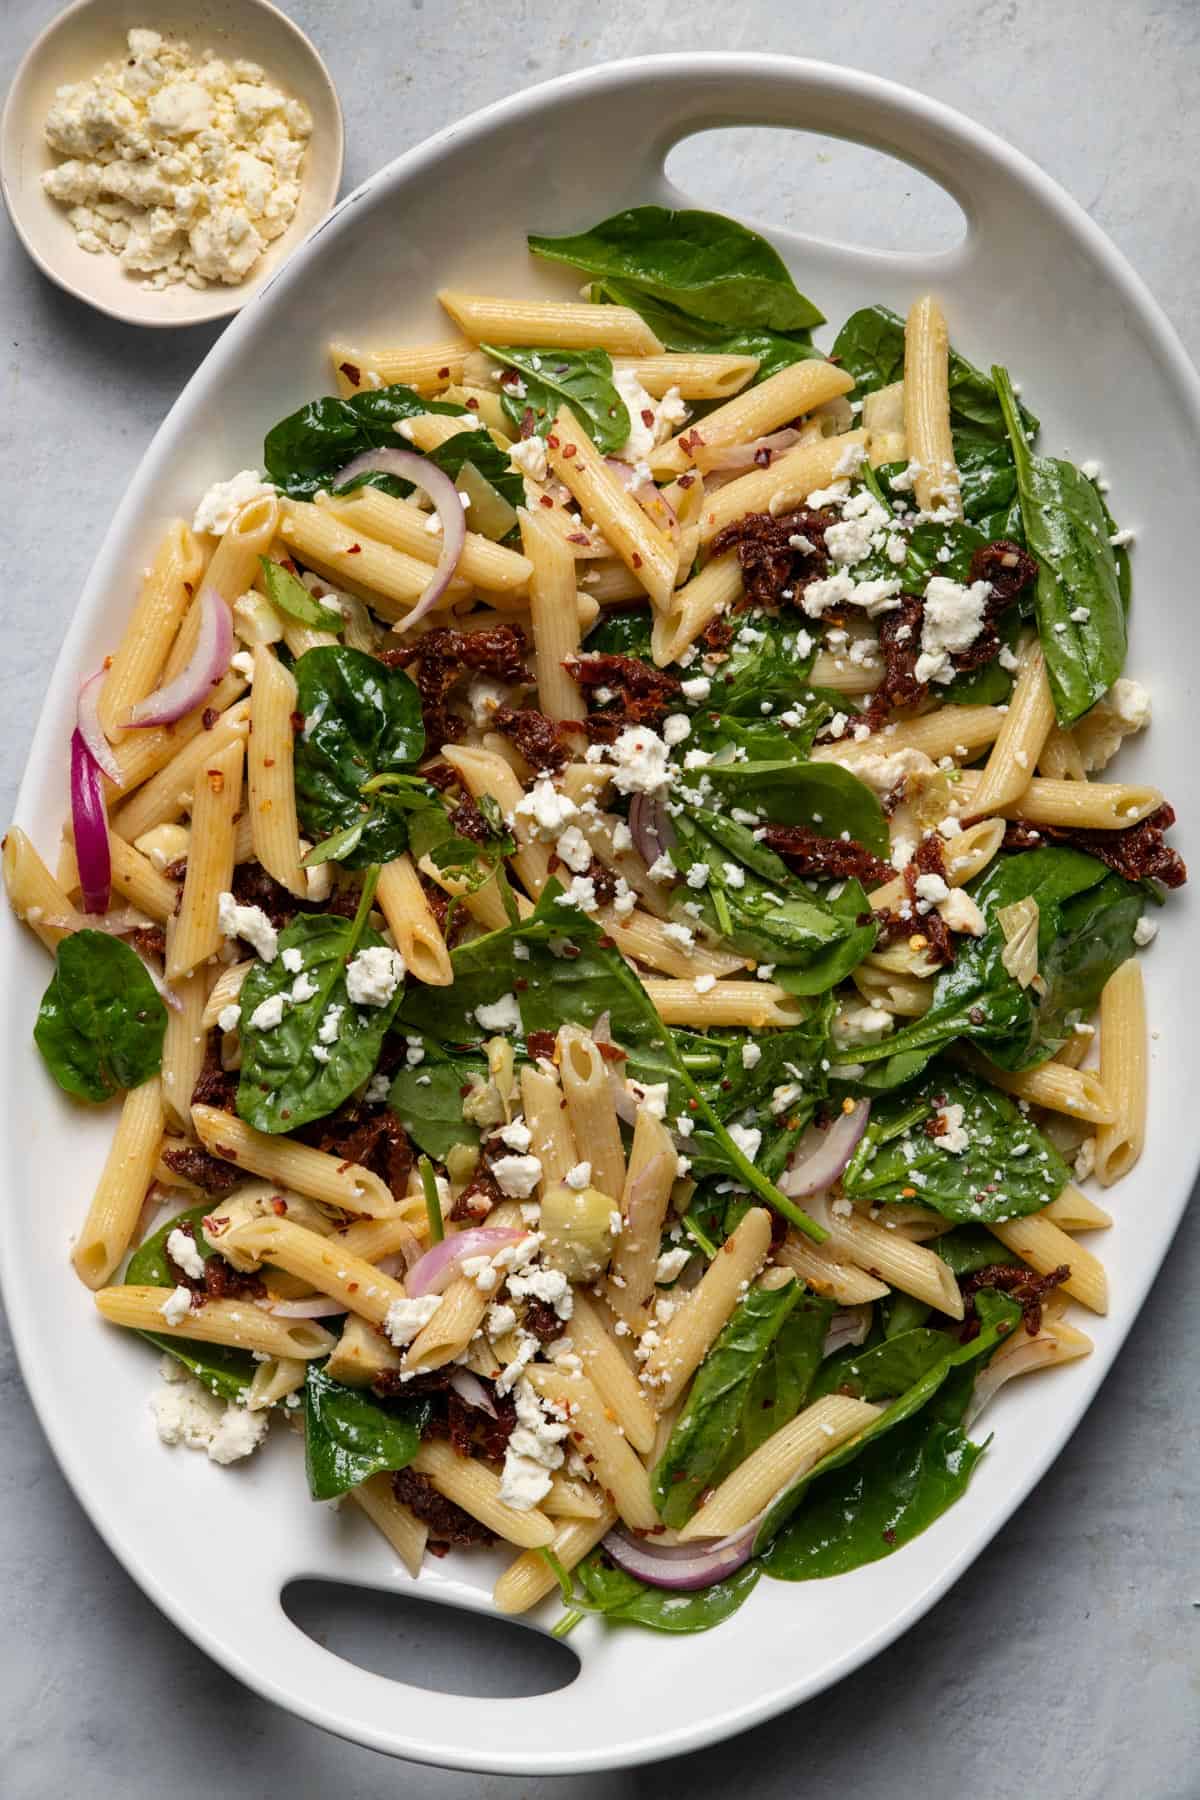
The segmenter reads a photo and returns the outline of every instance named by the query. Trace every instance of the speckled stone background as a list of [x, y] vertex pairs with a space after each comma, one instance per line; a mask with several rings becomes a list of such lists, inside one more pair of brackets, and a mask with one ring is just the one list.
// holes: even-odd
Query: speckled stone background
[[[1051, 1474], [958, 1586], [909, 1636], [830, 1693], [727, 1745], [634, 1773], [528, 1780], [457, 1775], [401, 1764], [318, 1733], [244, 1691], [162, 1619], [97, 1539], [51, 1460], [0, 1325], [0, 1795], [20, 1800], [243, 1796], [428, 1796], [432, 1800], [623, 1800], [627, 1797], [844, 1795], [849, 1800], [1195, 1800], [1200, 1794], [1200, 1692], [1194, 1293], [1200, 1285], [1200, 1220], [1182, 1229], [1155, 1295], [1091, 1413]], [[284, 0], [326, 56], [347, 112], [347, 187], [448, 120], [522, 86], [612, 57], [692, 47], [769, 50], [848, 62], [909, 83], [996, 128], [1070, 189], [1143, 272], [1195, 354], [1200, 347], [1200, 241], [1196, 221], [1200, 128], [1200, 8], [1194, 0], [859, 0], [741, 0], [652, 9], [634, 0], [508, 0]], [[7, 816], [59, 639], [109, 517], [154, 429], [213, 339], [213, 332], [141, 333], [92, 314], [38, 277], [5, 222], [0, 225], [0, 311], [4, 340], [0, 438], [3, 453], [0, 815]], [[944, 242], [950, 213], [938, 192], [897, 171], [879, 186], [875, 215], [862, 216], [859, 152], [810, 145], [776, 199], [769, 151], [750, 134], [700, 183], [697, 159], [681, 164], [692, 192], [717, 205], [747, 199], [785, 219], [802, 191], [807, 215], [831, 231], [870, 229], [878, 242]], [[0, 69], [9, 70], [56, 8], [51, 0], [1, 0]], [[386, 1624], [397, 1674], [423, 1654], [410, 1627]]]

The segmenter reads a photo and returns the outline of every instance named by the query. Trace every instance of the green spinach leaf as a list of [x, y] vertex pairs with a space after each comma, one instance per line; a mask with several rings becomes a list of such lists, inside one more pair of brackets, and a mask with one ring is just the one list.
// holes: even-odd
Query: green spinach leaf
[[100, 931], [85, 928], [63, 938], [56, 949], [55, 971], [41, 1002], [33, 1037], [50, 1071], [63, 1090], [91, 1102], [104, 1102], [119, 1090], [136, 1087], [159, 1071], [167, 1012], [140, 958], [127, 944]]
[[932, 1242], [929, 1246], [951, 1269], [956, 1276], [965, 1276], [994, 1265], [1018, 1266], [1021, 1260], [982, 1225], [969, 1224], [956, 1227]]
[[805, 687], [815, 654], [814, 642], [802, 624], [783, 618], [756, 614], [739, 626], [726, 658], [713, 678], [708, 706], [715, 713], [740, 717], [751, 717], [761, 722], [763, 705], [790, 706], [794, 696]]
[[605, 608], [588, 634], [584, 646], [584, 655], [617, 654], [640, 658], [647, 663], [651, 662], [651, 639], [653, 623], [650, 610], [640, 605], [636, 610], [623, 611]]
[[835, 838], [845, 833], [880, 857], [887, 857], [890, 840], [887, 823], [875, 793], [847, 769], [833, 762], [798, 762], [783, 760], [774, 762], [735, 763], [708, 766], [703, 772], [727, 809], [736, 808], [770, 823], [812, 826], [825, 836]]
[[1106, 511], [1095, 485], [1073, 463], [1031, 452], [1007, 371], [998, 367], [992, 370], [1003, 408], [1013, 454], [1026, 544], [1039, 563], [1035, 602], [1039, 635], [1059, 725], [1069, 728], [1104, 695], [1123, 671], [1127, 646], [1125, 613]]
[[964, 1493], [974, 1467], [986, 1446], [970, 1441], [961, 1426], [974, 1382], [974, 1370], [966, 1366], [952, 1371], [924, 1409], [877, 1442], [869, 1443], [855, 1462], [821, 1479], [764, 1559], [767, 1572], [779, 1580], [808, 1580], [844, 1573], [887, 1556], [924, 1531]]
[[[305, 721], [295, 740], [295, 785], [299, 818], [306, 835], [319, 842], [344, 833], [336, 858], [351, 869], [391, 860], [408, 846], [408, 812], [413, 804], [437, 805], [436, 791], [410, 778], [412, 767], [424, 751], [425, 739], [419, 693], [407, 675], [358, 650], [338, 644], [310, 649], [295, 664], [299, 711]], [[380, 776], [410, 776], [406, 783], [363, 790]]]
[[485, 1062], [460, 1059], [431, 1062], [427, 1051], [425, 1059], [418, 1067], [401, 1069], [393, 1081], [388, 1101], [407, 1134], [425, 1154], [442, 1163], [452, 1147], [461, 1144], [478, 1145], [480, 1133], [476, 1126], [463, 1118], [463, 1088], [487, 1079]]
[[[425, 413], [469, 417], [463, 407], [425, 398], [403, 384], [393, 384], [342, 399], [326, 396], [309, 402], [271, 428], [264, 442], [264, 462], [268, 479], [293, 499], [310, 499], [319, 490], [329, 488], [332, 480], [347, 463], [370, 448], [413, 448], [395, 429], [399, 423]], [[377, 485], [392, 493], [410, 493], [411, 485], [375, 471], [346, 486]]]
[[[141, 1337], [178, 1362], [219, 1400], [242, 1401], [252, 1382], [257, 1365], [249, 1352], [163, 1333], [138, 1332]], [[203, 1217], [213, 1209], [208, 1201], [172, 1217], [133, 1253], [122, 1280], [128, 1285], [173, 1288], [176, 1282], [166, 1262], [166, 1242], [173, 1230], [190, 1224], [197, 1250], [205, 1260], [215, 1252], [202, 1231]]]
[[560, 407], [565, 403], [582, 423], [601, 454], [618, 451], [630, 435], [629, 413], [614, 383], [611, 357], [603, 350], [573, 350], [496, 347], [485, 344], [480, 347], [492, 357], [518, 373], [521, 387], [501, 381], [499, 401], [518, 436], [528, 411], [532, 412], [535, 433], [545, 438]]
[[[855, 1463], [871, 1447], [921, 1412], [955, 1371], [985, 1357], [1016, 1328], [1021, 1316], [1019, 1305], [1007, 1297], [985, 1289], [976, 1298], [981, 1327], [974, 1340], [956, 1346], [948, 1338], [946, 1354], [935, 1363], [856, 1438], [838, 1447], [790, 1484], [774, 1499], [760, 1527], [755, 1542], [755, 1551], [764, 1551], [764, 1565], [781, 1579], [801, 1578], [792, 1574], [791, 1528], [783, 1529], [816, 1482]], [[803, 1512], [797, 1528], [801, 1544], [804, 1540]]]
[[[678, 1528], [691, 1516], [702, 1490], [718, 1481], [721, 1468], [741, 1459], [799, 1411], [817, 1366], [832, 1306], [794, 1282], [773, 1290], [752, 1286], [738, 1305], [698, 1371], [664, 1452], [652, 1473], [652, 1495], [660, 1515], [669, 1527]], [[791, 1340], [785, 1394], [777, 1352], [785, 1326], [802, 1304], [805, 1328], [799, 1340]]]
[[703, 1631], [723, 1622], [742, 1605], [757, 1582], [761, 1570], [752, 1562], [730, 1577], [694, 1592], [677, 1592], [649, 1586], [615, 1566], [599, 1548], [581, 1562], [574, 1571], [578, 1592], [572, 1594], [570, 1605], [577, 1610], [600, 1614], [613, 1623], [634, 1623], [667, 1633], [688, 1634]]
[[798, 292], [781, 258], [762, 237], [737, 222], [711, 212], [644, 206], [623, 211], [582, 233], [555, 237], [529, 235], [529, 250], [543, 258], [568, 264], [598, 278], [616, 277], [696, 318], [738, 327], [763, 326], [779, 331], [810, 328], [823, 322], [823, 314]]
[[[345, 965], [359, 951], [382, 947], [384, 940], [364, 925], [329, 914], [300, 914], [279, 936], [277, 957], [270, 963], [254, 961], [240, 994], [242, 1064], [237, 1096], [238, 1114], [258, 1131], [274, 1134], [293, 1131], [336, 1110], [374, 1071], [385, 1037], [403, 997], [403, 983], [384, 1006], [358, 1006], [349, 1001]], [[285, 1000], [281, 1022], [264, 1030], [251, 1023], [258, 1006], [278, 995]], [[327, 1044], [320, 1033], [331, 1008], [336, 1008], [336, 1035]], [[299, 952], [300, 970], [285, 968], [285, 952]]]
[[[859, 397], [904, 379], [905, 320], [887, 307], [875, 305], [854, 312], [840, 330], [831, 355], [853, 375]], [[1004, 413], [995, 381], [951, 348], [949, 362], [949, 379], [952, 429], [969, 434], [973, 440], [1003, 445], [1007, 434]], [[1034, 435], [1039, 427], [1036, 417], [1022, 406], [1021, 415], [1027, 432]]]
[[760, 327], [744, 329], [706, 322], [654, 299], [629, 282], [609, 277], [592, 285], [592, 299], [629, 307], [640, 315], [668, 351], [747, 356], [757, 359], [758, 367], [750, 385], [756, 385], [798, 361], [824, 357], [811, 343], [807, 329], [791, 333], [776, 332]]
[[897, 1397], [923, 1378], [955, 1345], [943, 1330], [915, 1327], [896, 1334], [869, 1348], [848, 1346], [825, 1359], [817, 1373], [810, 1394], [811, 1400], [836, 1392], [851, 1393], [853, 1397], [873, 1402]]
[[268, 600], [279, 610], [309, 627], [330, 631], [341, 630], [337, 615], [322, 606], [295, 575], [265, 555], [259, 558]]
[[[870, 1124], [842, 1178], [846, 1194], [879, 1203], [906, 1201], [915, 1187], [921, 1204], [962, 1223], [985, 1222], [1035, 1213], [1055, 1199], [1071, 1177], [1060, 1154], [1007, 1095], [962, 1071], [938, 1065], [916, 1089], [875, 1101]], [[941, 1148], [924, 1130], [925, 1122], [951, 1105], [960, 1107], [968, 1145], [958, 1153]], [[905, 1121], [899, 1133], [890, 1129], [897, 1118]]]
[[377, 1473], [403, 1469], [413, 1460], [432, 1412], [429, 1399], [381, 1402], [368, 1392], [340, 1384], [329, 1376], [323, 1364], [308, 1363], [304, 1393], [306, 1474], [313, 1500], [332, 1499]]

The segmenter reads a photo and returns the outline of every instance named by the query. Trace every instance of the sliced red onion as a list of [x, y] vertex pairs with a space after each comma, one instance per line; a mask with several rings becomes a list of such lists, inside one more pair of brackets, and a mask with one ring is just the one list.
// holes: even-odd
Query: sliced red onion
[[381, 472], [397, 476], [421, 488], [432, 502], [442, 527], [440, 555], [430, 581], [410, 611], [393, 625], [393, 631], [398, 634], [408, 631], [431, 611], [443, 596], [453, 577], [466, 540], [466, 522], [464, 508], [453, 479], [429, 458], [417, 452], [387, 447], [364, 452], [342, 468], [332, 479], [332, 485], [339, 488], [355, 476], [369, 472]]
[[822, 1356], [827, 1357], [844, 1347], [858, 1347], [864, 1342], [870, 1331], [873, 1315], [873, 1304], [868, 1304], [841, 1309], [832, 1316], [823, 1345]]
[[650, 519], [674, 542], [678, 540], [680, 526], [675, 509], [652, 479], [637, 480], [635, 466], [619, 458], [610, 456], [603, 459], [625, 490], [630, 493]]
[[757, 466], [769, 467], [775, 456], [794, 446], [800, 439], [800, 431], [789, 427], [743, 444], [714, 447], [703, 456], [703, 465], [707, 471], [745, 471]]
[[827, 1191], [843, 1173], [866, 1129], [870, 1113], [870, 1100], [860, 1098], [849, 1112], [842, 1112], [826, 1130], [810, 1126], [800, 1140], [778, 1185], [783, 1193], [794, 1198], [810, 1197]]
[[630, 802], [628, 824], [636, 848], [649, 868], [676, 845], [678, 836], [666, 806], [665, 798], [660, 794], [635, 793]]
[[99, 693], [106, 673], [102, 668], [82, 683], [77, 700], [77, 725], [87, 749], [102, 772], [119, 788], [123, 785], [122, 772], [101, 725], [98, 712]]
[[673, 1545], [657, 1545], [654, 1540], [636, 1537], [623, 1526], [614, 1527], [602, 1540], [603, 1549], [619, 1567], [652, 1586], [679, 1591], [690, 1591], [706, 1587], [736, 1572], [749, 1560], [758, 1523], [758, 1518], [724, 1538]]
[[315, 1319], [345, 1315], [348, 1309], [345, 1303], [325, 1294], [296, 1299], [267, 1302], [263, 1308], [274, 1316], [295, 1319]]
[[104, 804], [100, 771], [88, 750], [80, 730], [72, 733], [70, 787], [74, 840], [84, 911], [89, 914], [105, 914], [111, 892], [111, 864], [107, 817]]
[[200, 595], [200, 627], [194, 651], [186, 666], [173, 680], [140, 701], [133, 707], [127, 725], [132, 728], [147, 728], [171, 723], [200, 706], [229, 668], [233, 642], [232, 620], [229, 608], [215, 589], [205, 586]]
[[608, 1071], [611, 1095], [618, 1118], [623, 1122], [631, 1126], [635, 1126], [638, 1112], [638, 1100], [627, 1088], [624, 1077], [611, 1066]]
[[169, 985], [160, 971], [153, 962], [135, 949], [155, 989], [166, 1005], [177, 1011], [182, 1010], [182, 999]]
[[471, 1371], [463, 1367], [456, 1367], [451, 1370], [448, 1383], [467, 1405], [484, 1411], [494, 1419], [499, 1416], [491, 1397], [480, 1379]]
[[409, 1271], [405, 1285], [409, 1295], [413, 1297], [442, 1292], [456, 1273], [462, 1259], [482, 1255], [492, 1256], [502, 1248], [519, 1242], [530, 1234], [520, 1230], [491, 1227], [475, 1227], [445, 1238], [426, 1251]]

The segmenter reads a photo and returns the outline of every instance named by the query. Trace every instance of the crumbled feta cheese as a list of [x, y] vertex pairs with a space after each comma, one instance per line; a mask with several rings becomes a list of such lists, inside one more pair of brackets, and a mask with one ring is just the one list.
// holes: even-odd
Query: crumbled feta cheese
[[977, 903], [962, 889], [952, 889], [947, 898], [939, 907], [940, 916], [950, 930], [978, 937], [983, 935], [986, 929], [986, 920]]
[[547, 841], [556, 838], [570, 821], [577, 817], [579, 809], [569, 796], [555, 788], [549, 777], [540, 777], [516, 805], [513, 815], [531, 820], [536, 837]]
[[218, 897], [218, 924], [220, 932], [227, 937], [239, 937], [251, 944], [263, 961], [270, 963], [275, 959], [277, 952], [277, 931], [263, 910], [257, 906], [245, 906], [238, 904], [231, 892], [223, 892]]
[[947, 899], [951, 890], [943, 877], [935, 873], [926, 873], [917, 876], [915, 883], [915, 893], [917, 898], [931, 903], [936, 903]]
[[303, 956], [299, 948], [293, 946], [282, 951], [281, 956], [282, 967], [289, 973], [297, 974], [302, 970]]
[[964, 1127], [964, 1106], [958, 1103], [952, 1103], [945, 1106], [938, 1117], [939, 1130], [932, 1140], [939, 1149], [955, 1155], [962, 1154], [969, 1146], [970, 1139]]
[[233, 1402], [225, 1403], [208, 1391], [198, 1380], [188, 1374], [171, 1358], [164, 1357], [160, 1369], [164, 1384], [151, 1400], [158, 1436], [165, 1445], [206, 1451], [210, 1459], [224, 1466], [251, 1453], [265, 1437], [270, 1421], [270, 1411], [252, 1411]]
[[243, 508], [254, 500], [275, 494], [276, 489], [253, 470], [245, 469], [226, 481], [216, 483], [211, 486], [198, 504], [193, 521], [193, 531], [221, 536], [228, 529]]
[[716, 976], [710, 973], [704, 973], [694, 978], [693, 987], [698, 994], [703, 994], [711, 991], [716, 985], [717, 980]]
[[734, 1124], [729, 1127], [729, 1135], [750, 1163], [755, 1160], [762, 1143], [762, 1131], [758, 1128]]
[[168, 1324], [173, 1327], [179, 1325], [188, 1315], [191, 1308], [191, 1292], [185, 1285], [177, 1285], [158, 1309]]
[[388, 1307], [384, 1323], [385, 1333], [392, 1344], [398, 1348], [407, 1345], [423, 1330], [440, 1308], [444, 1296], [440, 1294], [426, 1294], [419, 1296], [407, 1297], [393, 1301]]
[[329, 1005], [318, 1029], [318, 1040], [320, 1044], [331, 1045], [339, 1040], [341, 1018], [345, 1007], [341, 1003]]
[[742, 1044], [740, 1053], [743, 1069], [752, 1070], [760, 1063], [762, 1056], [761, 1046], [751, 1040]]
[[617, 820], [612, 829], [611, 840], [613, 851], [618, 854], [633, 848], [633, 838], [629, 826], [622, 820]]
[[670, 922], [663, 926], [662, 935], [683, 950], [688, 951], [694, 948], [695, 934], [693, 929], [678, 922]]
[[917, 681], [947, 683], [955, 676], [950, 656], [968, 650], [983, 630], [985, 610], [993, 589], [987, 581], [980, 581], [964, 586], [945, 576], [933, 576], [926, 585], [921, 640], [922, 653], [917, 661], [915, 673]]
[[612, 784], [622, 793], [655, 793], [668, 785], [672, 777], [668, 759], [668, 745], [657, 733], [645, 726], [626, 727], [607, 750], [608, 759], [615, 767]]
[[566, 1185], [576, 1191], [582, 1191], [590, 1185], [592, 1176], [592, 1164], [587, 1161], [580, 1161], [567, 1170], [563, 1178]]
[[574, 875], [563, 894], [559, 896], [556, 903], [564, 907], [574, 907], [586, 913], [596, 912], [599, 904], [594, 878], [588, 876]]
[[681, 682], [681, 690], [683, 697], [691, 703], [699, 703], [708, 699], [711, 693], [712, 685], [711, 680], [707, 677], [702, 675], [685, 679]]
[[474, 1016], [481, 1029], [488, 1032], [505, 1033], [519, 1030], [521, 1026], [521, 1016], [516, 993], [509, 992], [491, 1003], [484, 1004], [475, 1008]]
[[535, 1190], [542, 1177], [542, 1164], [538, 1157], [530, 1154], [511, 1154], [493, 1160], [491, 1172], [502, 1192], [509, 1197], [523, 1199], [528, 1198]]
[[218, 1015], [218, 1027], [224, 1034], [237, 1030], [240, 1024], [240, 1004], [235, 1001], [222, 1008]]
[[283, 1020], [285, 1009], [285, 997], [281, 994], [274, 994], [263, 1000], [251, 1013], [248, 1023], [252, 1029], [263, 1031], [274, 1030]]
[[520, 472], [534, 482], [543, 482], [547, 479], [548, 467], [545, 444], [540, 436], [534, 434], [512, 444], [509, 449], [510, 460]]
[[555, 855], [568, 869], [581, 874], [586, 873], [591, 863], [593, 855], [591, 846], [581, 830], [576, 825], [569, 825], [559, 836], [555, 845]]
[[626, 1085], [628, 1090], [639, 1104], [652, 1118], [665, 1119], [669, 1090], [669, 1083], [642, 1083], [628, 1077]]
[[405, 962], [399, 951], [384, 945], [362, 949], [347, 966], [345, 976], [348, 995], [351, 1002], [357, 1005], [386, 1006], [394, 996], [405, 976]]
[[658, 445], [666, 441], [688, 418], [688, 410], [682, 401], [678, 388], [672, 387], [659, 402], [641, 385], [632, 369], [614, 369], [613, 382], [628, 412], [630, 429], [627, 439], [614, 454], [621, 460], [635, 464], [642, 463]]
[[196, 1280], [204, 1279], [204, 1259], [193, 1236], [177, 1227], [169, 1233], [166, 1244], [166, 1251], [171, 1260], [189, 1277]]
[[1154, 941], [1158, 933], [1158, 926], [1156, 922], [1146, 917], [1140, 917], [1136, 923], [1133, 936], [1135, 945], [1139, 947], [1145, 947]]
[[301, 1004], [316, 996], [319, 991], [318, 985], [307, 972], [300, 972], [292, 986], [290, 997], [293, 1003]]
[[550, 1489], [553, 1471], [562, 1465], [565, 1455], [563, 1441], [569, 1430], [568, 1422], [550, 1416], [546, 1407], [526, 1377], [522, 1376], [515, 1383], [516, 1424], [507, 1441], [499, 1491], [499, 1499], [519, 1512], [533, 1509]]
[[668, 747], [676, 747], [690, 736], [691, 723], [686, 714], [678, 713], [667, 716], [662, 727], [662, 737]]

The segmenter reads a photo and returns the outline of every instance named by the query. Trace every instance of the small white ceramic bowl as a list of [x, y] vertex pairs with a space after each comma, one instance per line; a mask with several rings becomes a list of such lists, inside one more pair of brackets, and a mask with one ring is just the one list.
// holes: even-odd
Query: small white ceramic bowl
[[[125, 322], [158, 327], [191, 325], [235, 315], [334, 205], [342, 175], [344, 132], [340, 101], [323, 61], [306, 35], [268, 0], [86, 0], [76, 0], [38, 36], [16, 71], [0, 120], [0, 188], [17, 236], [43, 273], [74, 296]], [[79, 247], [65, 207], [46, 195], [41, 175], [60, 160], [46, 143], [42, 127], [58, 87], [93, 76], [104, 63], [121, 57], [129, 29], [150, 27], [169, 39], [185, 39], [197, 53], [210, 48], [222, 57], [259, 62], [271, 82], [306, 104], [314, 123], [303, 166], [299, 204], [289, 228], [270, 244], [245, 281], [233, 287], [214, 282], [201, 291], [181, 282], [159, 291], [142, 287], [142, 277], [123, 272], [116, 255], [90, 253]]]

